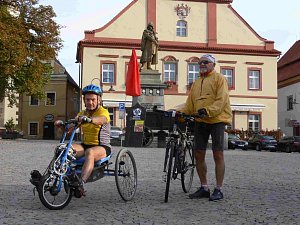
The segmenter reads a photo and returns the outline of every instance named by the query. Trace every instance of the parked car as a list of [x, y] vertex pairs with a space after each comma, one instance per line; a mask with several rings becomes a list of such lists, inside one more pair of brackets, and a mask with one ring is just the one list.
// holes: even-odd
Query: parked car
[[286, 136], [284, 137], [278, 141], [278, 149], [279, 151], [283, 151], [288, 153], [295, 152], [300, 152], [300, 136]]
[[277, 143], [276, 139], [272, 136], [265, 135], [261, 134], [254, 134], [253, 136], [248, 139], [248, 148], [250, 149], [254, 149], [258, 151], [265, 150], [276, 151], [277, 147]]
[[113, 139], [118, 139], [122, 138], [119, 136], [123, 134], [123, 133], [122, 129], [119, 127], [115, 126], [111, 126], [110, 134], [110, 138]]
[[233, 149], [240, 148], [244, 150], [247, 150], [248, 148], [248, 142], [240, 139], [237, 135], [232, 134], [228, 134], [228, 149]]

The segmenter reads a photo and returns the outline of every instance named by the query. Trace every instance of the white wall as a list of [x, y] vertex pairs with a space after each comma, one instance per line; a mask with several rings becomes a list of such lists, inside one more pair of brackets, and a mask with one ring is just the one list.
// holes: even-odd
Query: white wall
[[[293, 135], [293, 127], [289, 127], [286, 123], [290, 120], [295, 120], [300, 121], [300, 87], [300, 83], [298, 83], [279, 89], [278, 90], [278, 125], [285, 135]], [[287, 111], [287, 96], [291, 96], [290, 95], [296, 96], [296, 100], [299, 104], [297, 104], [293, 105], [293, 110]]]

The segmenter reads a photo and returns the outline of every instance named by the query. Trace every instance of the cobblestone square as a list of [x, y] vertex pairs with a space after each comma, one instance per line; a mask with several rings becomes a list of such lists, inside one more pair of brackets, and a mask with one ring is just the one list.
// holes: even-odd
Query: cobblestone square
[[[252, 150], [245, 151], [241, 150], [225, 150], [226, 171], [224, 188], [224, 200], [217, 202], [210, 202], [206, 199], [192, 200], [182, 190], [180, 180], [175, 180], [171, 184], [168, 204], [164, 202], [165, 185], [162, 172], [164, 149], [160, 148], [129, 148], [133, 154], [137, 164], [138, 172], [138, 188], [135, 198], [129, 202], [124, 202], [118, 194], [114, 177], [105, 177], [93, 183], [86, 184], [87, 196], [80, 199], [73, 198], [68, 206], [62, 210], [56, 211], [49, 210], [43, 206], [37, 195], [33, 195], [33, 187], [29, 181], [31, 170], [36, 169], [44, 171], [50, 161], [58, 141], [4, 140], [0, 140], [0, 157], [1, 161], [0, 178], [0, 224], [18, 225], [50, 224], [111, 224], [115, 225], [124, 224], [158, 225], [165, 224], [172, 225], [209, 224], [243, 225], [258, 224], [300, 224], [300, 153], [284, 153], [263, 151], [259, 152]], [[214, 182], [214, 165], [211, 151], [207, 151], [208, 175], [210, 187], [213, 190]], [[194, 183], [191, 191], [195, 191], [199, 185], [199, 180], [195, 172]], [[114, 158], [121, 147], [113, 147]]]

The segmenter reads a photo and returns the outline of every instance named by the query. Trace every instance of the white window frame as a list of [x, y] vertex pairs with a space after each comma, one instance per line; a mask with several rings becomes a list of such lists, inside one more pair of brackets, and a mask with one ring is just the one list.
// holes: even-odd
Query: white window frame
[[[38, 136], [39, 132], [39, 122], [37, 121], [29, 121], [28, 124], [28, 136]], [[31, 130], [30, 127], [31, 129], [30, 125], [32, 124], [37, 124], [37, 134], [31, 134]]]
[[249, 90], [260, 90], [261, 85], [260, 82], [261, 71], [259, 70], [249, 70], [248, 74], [249, 84]]
[[36, 105], [32, 104], [31, 103], [33, 97], [31, 96], [29, 96], [29, 106], [39, 106], [40, 101], [39, 100], [37, 97], [37, 104]]
[[[164, 62], [164, 75], [163, 80], [164, 82], [171, 81], [175, 82], [176, 84], [177, 80], [177, 63], [175, 62]], [[170, 67], [172, 66], [174, 65], [174, 69]], [[174, 75], [174, 79], [172, 79], [173, 77]]]
[[177, 20], [176, 27], [176, 36], [183, 37], [187, 37], [187, 22], [183, 20], [179, 20], [178, 22]]
[[[229, 89], [233, 89], [234, 87], [234, 70], [231, 68], [223, 68], [222, 67], [221, 72], [225, 77], [227, 79], [228, 87]], [[230, 70], [231, 74], [229, 72]]]
[[[199, 76], [199, 64], [197, 63], [188, 63], [188, 70], [187, 81], [187, 85], [191, 85]], [[192, 66], [192, 70], [190, 70], [191, 68]], [[191, 81], [193, 82], [190, 82]]]
[[[254, 131], [259, 131], [260, 129], [260, 124], [261, 120], [260, 117], [262, 117], [258, 114], [249, 114], [248, 121], [248, 129]], [[257, 123], [257, 128], [256, 126]], [[250, 124], [251, 122], [251, 126]]]
[[[115, 64], [113, 63], [103, 63], [102, 66], [102, 83], [104, 84], [108, 84], [115, 83]], [[105, 68], [106, 67], [108, 68]], [[113, 77], [110, 77], [111, 76]]]

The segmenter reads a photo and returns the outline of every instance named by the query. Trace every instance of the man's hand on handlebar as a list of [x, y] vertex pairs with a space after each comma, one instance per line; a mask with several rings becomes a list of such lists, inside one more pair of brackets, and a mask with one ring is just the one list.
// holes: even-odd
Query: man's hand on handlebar
[[77, 118], [78, 122], [85, 123], [91, 123], [92, 121], [92, 119], [86, 116], [78, 116]]
[[205, 108], [202, 108], [198, 110], [198, 114], [200, 118], [203, 118], [208, 117], [208, 114]]

